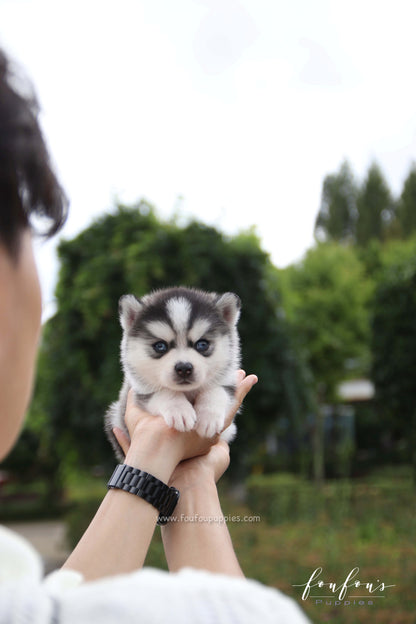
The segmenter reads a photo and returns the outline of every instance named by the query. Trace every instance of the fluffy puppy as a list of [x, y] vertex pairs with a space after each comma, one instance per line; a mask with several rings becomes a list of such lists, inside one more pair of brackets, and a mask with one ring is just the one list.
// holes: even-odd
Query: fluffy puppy
[[[123, 330], [121, 345], [121, 362], [124, 373], [124, 381], [117, 401], [111, 404], [105, 416], [105, 430], [118, 458], [124, 460], [124, 454], [112, 431], [113, 427], [119, 427], [128, 435], [124, 420], [128, 391], [133, 387], [136, 403], [152, 414], [161, 415], [169, 426], [181, 431], [188, 431], [195, 428], [201, 436], [210, 437], [222, 430], [226, 416], [233, 402], [236, 384], [236, 373], [240, 364], [240, 349], [237, 328], [241, 304], [239, 297], [231, 292], [220, 294], [181, 287], [155, 291], [139, 299], [130, 294], [122, 296], [119, 303], [120, 322]], [[236, 428], [234, 423], [221, 434], [228, 442], [235, 436]]]

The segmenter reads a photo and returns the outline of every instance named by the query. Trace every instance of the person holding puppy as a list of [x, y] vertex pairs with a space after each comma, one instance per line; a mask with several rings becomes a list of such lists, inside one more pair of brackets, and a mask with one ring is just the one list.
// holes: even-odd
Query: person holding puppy
[[[288, 622], [301, 624], [308, 621], [296, 603], [276, 590], [244, 578], [222, 515], [216, 484], [229, 465], [229, 446], [217, 435], [209, 439], [201, 438], [195, 431], [179, 432], [168, 427], [162, 418], [149, 415], [135, 405], [130, 393], [125, 418], [131, 441], [120, 431], [114, 431], [132, 469], [141, 470], [182, 493], [174, 512], [177, 518], [193, 516], [217, 518], [218, 522], [168, 522], [162, 529], [164, 547], [170, 572], [142, 568], [158, 517], [158, 509], [145, 500], [121, 489], [110, 489], [80, 542], [61, 569], [43, 579], [41, 559], [28, 543], [7, 529], [0, 527], [0, 624], [14, 622], [68, 624], [150, 622]], [[54, 235], [62, 226], [67, 214], [67, 199], [53, 171], [38, 122], [36, 98], [23, 95], [15, 88], [9, 60], [0, 49], [0, 461], [6, 457], [17, 440], [31, 395], [41, 323], [41, 293], [32, 247], [32, 219], [39, 215], [49, 222], [48, 236]], [[228, 426], [242, 401], [258, 378], [240, 371], [234, 405], [224, 426]]]

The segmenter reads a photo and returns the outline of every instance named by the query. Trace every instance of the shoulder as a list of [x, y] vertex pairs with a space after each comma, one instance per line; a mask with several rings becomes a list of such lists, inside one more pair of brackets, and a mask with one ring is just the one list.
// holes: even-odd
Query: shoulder
[[[257, 621], [263, 624], [307, 624], [308, 620], [295, 602], [277, 590], [267, 587], [253, 580], [209, 573], [204, 571], [186, 568], [177, 573], [169, 573], [158, 570], [146, 568], [135, 573], [111, 578], [85, 584], [63, 596], [61, 603], [63, 622], [76, 622], [81, 624], [93, 621], [100, 609], [100, 623], [105, 624], [115, 620], [119, 624], [132, 621], [140, 614], [141, 621], [148, 623], [163, 621], [178, 622], [190, 621], [199, 622], [225, 621], [238, 624], [250, 623]], [[117, 620], [106, 619], [108, 613], [117, 614]]]
[[2, 584], [8, 582], [25, 579], [39, 582], [43, 574], [43, 565], [40, 556], [26, 540], [6, 527], [0, 526], [0, 581]]
[[[25, 621], [49, 621], [53, 617], [62, 624], [87, 624], [98, 621], [102, 624], [125, 624], [138, 620], [150, 624], [166, 620], [172, 623], [190, 621], [201, 624], [216, 621], [225, 621], [238, 624], [248, 624], [257, 621], [263, 624], [307, 624], [308, 620], [295, 602], [277, 590], [269, 588], [254, 580], [210, 573], [205, 571], [186, 568], [176, 573], [168, 573], [160, 570], [145, 568], [134, 573], [82, 584], [79, 573], [68, 571], [57, 571], [42, 581], [42, 562], [35, 550], [23, 538], [0, 526], [0, 621], [14, 621], [20, 617]], [[24, 619], [29, 612], [33, 620]]]

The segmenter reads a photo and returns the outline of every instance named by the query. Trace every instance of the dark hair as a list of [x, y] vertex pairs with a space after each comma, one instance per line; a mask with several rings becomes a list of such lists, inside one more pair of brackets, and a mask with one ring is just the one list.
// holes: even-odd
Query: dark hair
[[33, 227], [31, 220], [32, 214], [46, 219], [49, 225], [43, 233], [48, 237], [56, 233], [63, 225], [66, 219], [68, 204], [66, 196], [56, 177], [51, 165], [47, 149], [38, 122], [39, 106], [31, 85], [26, 79], [22, 85], [27, 93], [18, 88], [20, 76], [12, 71], [10, 62], [0, 48], [0, 240], [12, 256], [18, 256], [20, 236], [24, 228]]

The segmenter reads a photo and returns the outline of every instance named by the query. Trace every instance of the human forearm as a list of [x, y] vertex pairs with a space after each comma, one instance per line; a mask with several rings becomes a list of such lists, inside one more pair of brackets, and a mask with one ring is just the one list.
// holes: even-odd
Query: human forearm
[[173, 519], [162, 529], [162, 537], [168, 566], [170, 571], [176, 571], [184, 567], [192, 567], [216, 573], [221, 573], [236, 576], [244, 576], [234, 551], [231, 538], [222, 511], [215, 482], [213, 480], [204, 484], [193, 483], [187, 487], [181, 484], [181, 497], [173, 515]]
[[105, 497], [89, 527], [63, 567], [81, 572], [86, 580], [93, 580], [101, 577], [125, 573], [142, 567], [154, 530], [157, 518], [157, 510], [143, 500], [120, 490], [111, 490]]
[[[142, 499], [130, 493], [118, 489], [108, 491], [93, 520], [77, 546], [64, 565], [64, 567], [80, 571], [86, 580], [90, 580], [106, 576], [129, 572], [142, 567], [154, 530], [159, 512], [151, 505]], [[126, 456], [125, 463], [133, 467], [142, 469], [167, 483], [177, 462], [177, 458], [167, 440], [157, 438], [151, 440], [151, 444], [132, 444]], [[159, 453], [154, 452], [154, 444], [159, 448]]]
[[[219, 440], [206, 455], [181, 462], [175, 470], [170, 484], [180, 490], [181, 496], [174, 513], [174, 519], [162, 528], [162, 536], [169, 569], [174, 571], [186, 566], [203, 569], [213, 572], [239, 576], [243, 576], [220, 505], [216, 484], [229, 465], [229, 447], [223, 440]], [[230, 424], [243, 399], [257, 381], [257, 377], [253, 375], [246, 376], [244, 372], [239, 370], [235, 404], [226, 426]]]

